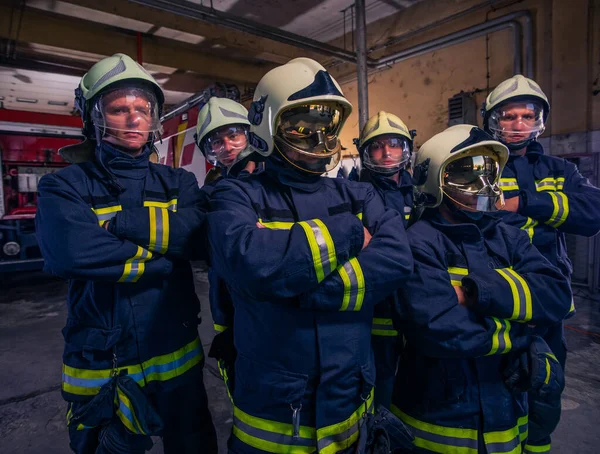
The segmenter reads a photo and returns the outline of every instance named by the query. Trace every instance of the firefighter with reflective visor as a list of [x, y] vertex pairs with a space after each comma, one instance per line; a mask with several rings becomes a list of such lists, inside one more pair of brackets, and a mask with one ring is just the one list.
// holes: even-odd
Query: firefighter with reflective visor
[[[372, 184], [386, 207], [394, 209], [403, 215], [405, 228], [408, 223], [413, 205], [413, 187], [411, 175], [406, 169], [412, 155], [414, 131], [409, 131], [405, 123], [397, 116], [381, 110], [369, 119], [363, 128], [359, 138], [355, 139], [362, 166], [360, 181]], [[395, 299], [395, 293], [376, 305], [372, 331], [372, 340], [377, 376], [375, 399], [377, 403], [389, 409], [396, 370], [399, 350], [402, 344], [397, 329], [393, 325], [391, 316]]]
[[[482, 108], [484, 129], [509, 148], [510, 156], [499, 183], [506, 196], [506, 206], [496, 214], [505, 222], [527, 232], [532, 243], [541, 253], [569, 279], [573, 270], [566, 248], [566, 233], [590, 237], [600, 232], [600, 189], [592, 186], [588, 180], [580, 174], [576, 165], [560, 157], [547, 155], [537, 139], [544, 131], [550, 108], [547, 97], [536, 82], [521, 75], [517, 75], [504, 81], [489, 94]], [[553, 409], [532, 395], [530, 401], [530, 426], [528, 452], [549, 452], [551, 447], [550, 435], [560, 420], [560, 400]], [[544, 338], [564, 368], [567, 354], [562, 322], [554, 326], [538, 330], [538, 334]], [[574, 304], [571, 308], [571, 316], [575, 310]]]
[[374, 304], [393, 292], [411, 272], [412, 264], [401, 215], [394, 211], [386, 211], [372, 186], [340, 179], [322, 178], [322, 174], [336, 165], [340, 157], [339, 133], [352, 108], [337, 83], [319, 63], [306, 58], [298, 58], [267, 73], [258, 84], [249, 113], [251, 124], [250, 143], [253, 151], [266, 157], [265, 171], [242, 179], [227, 179], [217, 185], [212, 195], [209, 219], [209, 236], [213, 268], [226, 280], [235, 308], [234, 339], [236, 348], [233, 431], [228, 447], [233, 453], [295, 452], [347, 453], [355, 451], [365, 414], [373, 411], [374, 368], [370, 343]]
[[407, 232], [415, 262], [414, 274], [400, 289], [396, 307], [395, 320], [406, 340], [394, 391], [392, 410], [413, 430], [417, 452], [438, 452], [521, 453], [527, 436], [527, 393], [535, 393], [549, 402], [558, 400], [565, 383], [562, 368], [543, 340], [534, 335], [531, 325], [546, 326], [558, 323], [568, 314], [571, 294], [567, 279], [530, 244], [527, 234], [488, 215], [502, 205], [502, 192], [497, 184], [509, 154], [508, 149], [475, 126], [456, 125], [436, 135], [421, 146], [415, 164], [415, 177], [422, 176], [416, 183], [426, 209], [421, 218]]
[[217, 452], [216, 435], [208, 408], [202, 373], [204, 358], [197, 327], [199, 307], [189, 260], [203, 256], [198, 235], [205, 219], [205, 196], [200, 192], [194, 174], [149, 162], [152, 144], [160, 131], [160, 115], [164, 97], [160, 86], [140, 65], [124, 54], [115, 54], [96, 63], [83, 77], [76, 92], [76, 105], [81, 112], [87, 142], [61, 152], [78, 163], [41, 178], [38, 190], [37, 232], [47, 271], [69, 280], [68, 303], [69, 313], [63, 333], [64, 341], [62, 395], [68, 403], [67, 417], [71, 449], [78, 453], [141, 453], [152, 448], [151, 435], [161, 435], [166, 453], [197, 452]]

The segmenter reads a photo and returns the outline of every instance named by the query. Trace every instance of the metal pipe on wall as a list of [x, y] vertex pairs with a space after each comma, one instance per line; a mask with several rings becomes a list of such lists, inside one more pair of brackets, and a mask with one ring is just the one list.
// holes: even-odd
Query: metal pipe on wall
[[363, 126], [367, 123], [369, 117], [368, 106], [368, 89], [367, 56], [366, 21], [365, 0], [355, 0], [356, 18], [356, 50], [357, 66], [358, 88], [359, 125], [359, 130], [362, 130]]

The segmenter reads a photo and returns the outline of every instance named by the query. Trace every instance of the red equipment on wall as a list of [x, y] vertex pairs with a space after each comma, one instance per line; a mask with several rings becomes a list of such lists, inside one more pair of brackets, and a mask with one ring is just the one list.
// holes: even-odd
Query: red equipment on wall
[[37, 183], [42, 176], [55, 171], [67, 165], [57, 152], [59, 148], [82, 140], [80, 117], [0, 109], [0, 168], [2, 179], [0, 186], [0, 273], [4, 272], [43, 268], [43, 263], [35, 237], [34, 220], [37, 203]]

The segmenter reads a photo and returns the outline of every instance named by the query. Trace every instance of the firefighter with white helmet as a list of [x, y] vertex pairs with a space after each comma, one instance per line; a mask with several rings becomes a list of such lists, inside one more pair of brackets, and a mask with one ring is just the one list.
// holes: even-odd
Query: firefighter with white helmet
[[[364, 126], [358, 139], [354, 140], [358, 150], [362, 167], [359, 181], [372, 184], [386, 207], [394, 209], [403, 215], [405, 228], [408, 224], [413, 205], [413, 188], [411, 175], [407, 169], [412, 155], [413, 141], [416, 131], [410, 130], [398, 116], [388, 112], [380, 111], [369, 119]], [[397, 364], [398, 354], [402, 344], [401, 337], [393, 325], [391, 316], [394, 302], [394, 294], [376, 305], [372, 331], [372, 339], [377, 375], [376, 402], [389, 409]]]
[[[488, 96], [482, 108], [484, 129], [509, 148], [511, 153], [500, 182], [506, 198], [506, 206], [497, 214], [504, 221], [527, 232], [533, 245], [570, 280], [572, 265], [567, 253], [565, 233], [590, 237], [600, 232], [600, 189], [592, 186], [588, 180], [580, 174], [575, 164], [560, 157], [546, 154], [537, 139], [544, 132], [550, 109], [548, 98], [536, 82], [521, 75], [516, 75], [500, 83]], [[556, 408], [550, 408], [543, 402], [539, 402], [532, 398], [530, 402], [530, 426], [528, 446], [531, 452], [550, 452], [550, 435], [558, 423], [560, 416], [560, 401]], [[564, 367], [567, 353], [562, 322], [552, 327], [539, 331]], [[572, 305], [571, 316], [575, 309]]]
[[250, 146], [266, 158], [265, 171], [240, 179], [227, 179], [219, 183], [212, 195], [209, 219], [209, 237], [213, 268], [226, 280], [235, 308], [234, 341], [238, 353], [235, 364], [233, 433], [229, 443], [229, 450], [234, 453], [267, 452], [354, 452], [364, 418], [373, 408], [374, 369], [370, 341], [374, 304], [396, 289], [411, 272], [412, 266], [401, 215], [394, 211], [387, 211], [370, 185], [322, 177], [323, 173], [335, 166], [340, 158], [341, 147], [339, 134], [352, 108], [337, 83], [319, 63], [307, 58], [298, 58], [267, 73], [258, 84], [249, 113], [251, 123]]
[[197, 328], [199, 307], [189, 259], [205, 256], [198, 234], [205, 219], [204, 197], [193, 174], [150, 162], [153, 141], [160, 135], [160, 116], [164, 98], [161, 88], [143, 67], [124, 54], [115, 54], [96, 63], [83, 77], [76, 91], [76, 105], [82, 116], [86, 143], [62, 151], [75, 164], [40, 179], [36, 228], [47, 271], [69, 280], [68, 304], [70, 313], [63, 333], [65, 340], [62, 393], [68, 404], [68, 423], [71, 449], [76, 452], [142, 453], [152, 447], [151, 435], [162, 436], [165, 453], [217, 452], [216, 434], [208, 408], [202, 375], [204, 359]]
[[425, 209], [420, 220], [411, 226], [407, 232], [415, 262], [414, 274], [400, 289], [396, 307], [395, 320], [406, 340], [394, 391], [392, 411], [412, 429], [419, 452], [520, 452], [527, 436], [527, 393], [534, 393], [552, 404], [559, 400], [564, 383], [562, 368], [543, 340], [534, 335], [531, 325], [546, 326], [560, 322], [569, 312], [570, 290], [567, 279], [532, 246], [527, 234], [488, 215], [502, 205], [502, 192], [497, 183], [510, 154], [506, 147], [475, 126], [458, 124], [438, 134], [420, 146], [415, 163], [415, 184]]

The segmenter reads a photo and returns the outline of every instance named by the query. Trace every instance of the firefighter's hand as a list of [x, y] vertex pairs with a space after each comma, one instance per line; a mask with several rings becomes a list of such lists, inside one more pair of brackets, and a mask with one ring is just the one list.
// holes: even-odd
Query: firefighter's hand
[[459, 306], [460, 305], [465, 306], [467, 305], [466, 300], [466, 296], [464, 290], [462, 286], [453, 286], [457, 296]]
[[509, 199], [505, 199], [505, 206], [499, 209], [503, 210], [516, 213], [517, 213], [519, 208], [519, 201], [520, 197], [516, 196]]
[[257, 222], [256, 225], [259, 229], [261, 229], [268, 228], [259, 222]]
[[256, 163], [252, 161], [249, 161], [243, 170], [249, 172], [247, 173], [252, 173], [255, 171], [256, 167]]
[[369, 232], [365, 227], [363, 227], [364, 231], [364, 237], [363, 246], [361, 250], [365, 248], [369, 243], [372, 237], [372, 236]]

